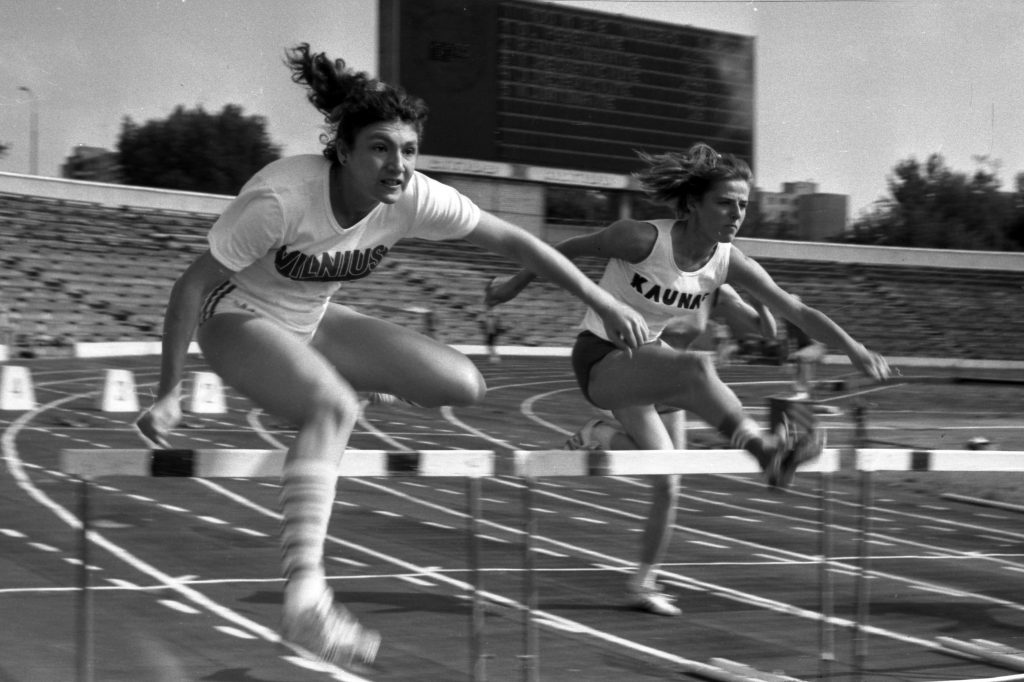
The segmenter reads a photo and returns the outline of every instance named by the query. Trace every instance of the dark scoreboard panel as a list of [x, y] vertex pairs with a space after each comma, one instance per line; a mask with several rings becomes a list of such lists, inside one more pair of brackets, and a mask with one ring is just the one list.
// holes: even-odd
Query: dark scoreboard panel
[[700, 140], [753, 162], [754, 130], [754, 41], [751, 37], [525, 0], [380, 0], [381, 76], [424, 98], [432, 111], [422, 151], [427, 154], [626, 174], [639, 168], [635, 150], [654, 152], [683, 149]]

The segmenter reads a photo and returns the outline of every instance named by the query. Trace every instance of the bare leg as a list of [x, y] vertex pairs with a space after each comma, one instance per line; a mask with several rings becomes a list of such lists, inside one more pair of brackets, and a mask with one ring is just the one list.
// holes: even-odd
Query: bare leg
[[[485, 391], [484, 382], [469, 359], [416, 332], [332, 305], [311, 345], [267, 321], [244, 314], [217, 314], [199, 329], [199, 341], [209, 365], [230, 385], [268, 412], [297, 424], [298, 432], [286, 458], [282, 489], [282, 570], [287, 580], [284, 603], [285, 622], [313, 609], [331, 622], [326, 628], [358, 640], [350, 647], [340, 650], [329, 634], [315, 638], [315, 652], [328, 659], [352, 657], [354, 647], [361, 646], [358, 627], [335, 615], [331, 601], [324, 607], [324, 595], [328, 592], [323, 563], [323, 547], [334, 502], [338, 466], [359, 412], [356, 390], [382, 390], [411, 398], [424, 405], [467, 404], [481, 399]], [[377, 642], [371, 642], [371, 653], [363, 658], [372, 658]]]
[[[651, 503], [641, 539], [640, 555], [637, 571], [628, 581], [628, 591], [635, 606], [655, 614], [670, 616], [679, 615], [680, 611], [667, 596], [660, 593], [656, 581], [656, 573], [669, 544], [676, 517], [676, 501], [679, 485], [679, 477], [674, 475], [652, 476]], [[614, 409], [614, 415], [626, 431], [615, 436], [621, 449], [658, 450], [681, 449], [685, 444], [685, 424], [684, 413], [678, 411], [659, 416], [653, 405]]]
[[719, 378], [711, 361], [700, 354], [674, 349], [664, 344], [647, 344], [630, 355], [622, 351], [615, 350], [595, 365], [591, 373], [589, 392], [595, 403], [614, 411], [624, 407], [661, 403], [692, 412], [708, 423], [714, 426], [736, 446], [746, 449], [764, 466], [778, 456], [778, 440], [772, 435], [763, 433], [755, 421], [747, 415], [735, 393]]

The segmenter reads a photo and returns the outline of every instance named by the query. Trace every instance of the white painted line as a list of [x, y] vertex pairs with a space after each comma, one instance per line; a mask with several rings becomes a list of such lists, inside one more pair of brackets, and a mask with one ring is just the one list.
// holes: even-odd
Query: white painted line
[[255, 537], [270, 537], [269, 535], [260, 531], [243, 527], [236, 527], [235, 530], [248, 535]]
[[157, 602], [173, 610], [192, 615], [197, 615], [201, 613], [199, 610], [176, 600], [165, 599], [161, 599]]
[[254, 635], [237, 628], [221, 625], [216, 625], [215, 629], [223, 633], [240, 639], [251, 640], [257, 639]]
[[726, 515], [722, 518], [744, 522], [751, 523], [761, 523], [761, 520], [749, 517], [745, 517], [736, 515]]
[[406, 576], [400, 575], [395, 577], [399, 578], [397, 579], [419, 586], [425, 586], [427, 587], [436, 585], [435, 583], [413, 576]]
[[533, 547], [532, 551], [539, 554], [542, 554], [558, 558], [568, 558], [569, 555], [551, 550], [544, 548], [537, 547]]
[[431, 521], [424, 521], [423, 524], [429, 526], [441, 529], [448, 530], [455, 530], [455, 527], [442, 523]]

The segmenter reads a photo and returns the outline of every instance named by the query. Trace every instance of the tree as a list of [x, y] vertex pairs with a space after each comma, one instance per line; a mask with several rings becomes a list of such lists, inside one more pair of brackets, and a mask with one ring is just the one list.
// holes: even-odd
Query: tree
[[265, 119], [259, 116], [245, 116], [240, 106], [228, 104], [217, 114], [209, 114], [199, 107], [190, 111], [179, 105], [166, 120], [151, 120], [140, 126], [125, 116], [118, 142], [119, 159], [125, 184], [222, 194], [236, 194], [253, 174], [268, 163], [280, 157], [280, 147], [272, 143], [267, 132]]
[[10, 148], [10, 144], [0, 143], [0, 158], [2, 158], [6, 155]]
[[975, 157], [976, 169], [973, 174], [960, 173], [949, 168], [940, 154], [931, 154], [923, 165], [913, 158], [898, 162], [888, 182], [891, 198], [875, 204], [871, 212], [855, 221], [853, 232], [847, 239], [863, 243], [934, 248], [1002, 250], [1021, 249], [1021, 240], [1013, 236], [1013, 225], [1020, 221], [1024, 207], [1024, 180], [1018, 179], [1017, 195], [1000, 191], [999, 162], [984, 156]]

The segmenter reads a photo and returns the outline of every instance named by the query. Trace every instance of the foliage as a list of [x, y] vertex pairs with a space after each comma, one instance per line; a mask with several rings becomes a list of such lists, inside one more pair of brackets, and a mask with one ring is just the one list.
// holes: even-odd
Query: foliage
[[0, 143], [0, 158], [3, 158], [7, 153], [10, 149], [10, 144]]
[[119, 157], [124, 184], [222, 194], [236, 194], [253, 174], [268, 163], [280, 157], [280, 147], [272, 143], [267, 132], [265, 119], [259, 116], [245, 116], [240, 106], [228, 104], [217, 114], [209, 114], [200, 107], [188, 110], [179, 105], [166, 120], [152, 120], [140, 125], [125, 117], [118, 143]]
[[872, 210], [854, 222], [852, 234], [846, 236], [848, 241], [885, 245], [948, 249], [1024, 250], [1024, 174], [1018, 175], [1016, 192], [1001, 192], [998, 176], [999, 163], [986, 157], [975, 157], [978, 168], [971, 174], [957, 172], [948, 167], [940, 154], [932, 154], [923, 165], [912, 157], [898, 163], [888, 180], [891, 197], [877, 203]]

